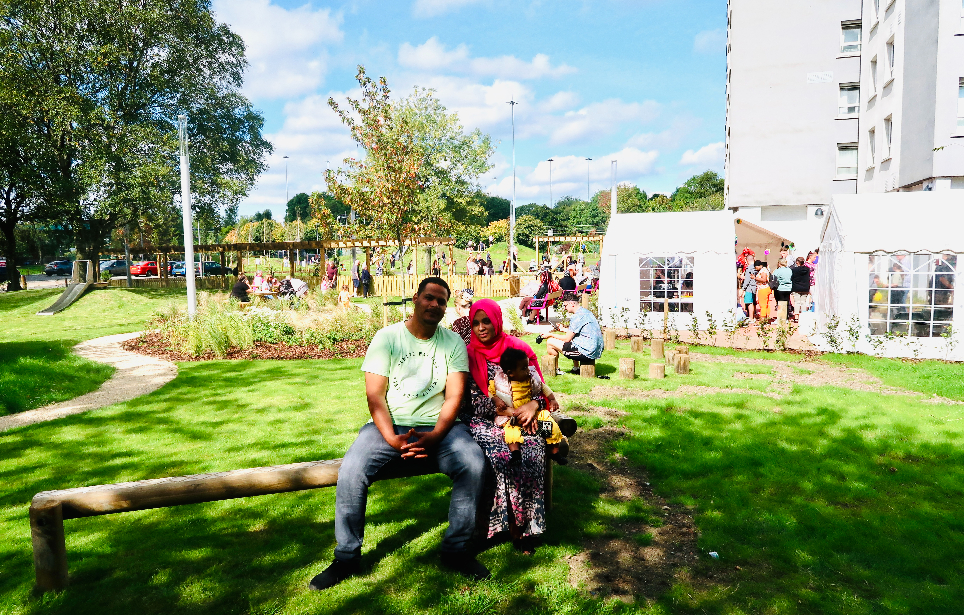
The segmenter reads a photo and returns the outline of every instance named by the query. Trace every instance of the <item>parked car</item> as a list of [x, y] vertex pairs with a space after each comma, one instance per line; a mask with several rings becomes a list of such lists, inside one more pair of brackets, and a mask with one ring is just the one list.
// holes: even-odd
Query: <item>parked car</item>
[[129, 264], [126, 260], [109, 260], [102, 263], [100, 269], [102, 271], [108, 271], [113, 276], [126, 276]]
[[72, 261], [60, 260], [62, 261], [53, 261], [45, 266], [44, 272], [47, 276], [58, 275], [63, 275], [70, 276], [72, 273], [72, 269], [73, 265]]
[[131, 265], [130, 272], [132, 276], [140, 275], [145, 276], [154, 275], [158, 275], [158, 270], [156, 261], [144, 261]]
[[184, 261], [172, 261], [168, 263], [168, 276], [186, 276]]
[[206, 276], [215, 275], [231, 275], [233, 270], [221, 266], [221, 264], [215, 261], [205, 261], [202, 263], [203, 267], [203, 271], [202, 275]]

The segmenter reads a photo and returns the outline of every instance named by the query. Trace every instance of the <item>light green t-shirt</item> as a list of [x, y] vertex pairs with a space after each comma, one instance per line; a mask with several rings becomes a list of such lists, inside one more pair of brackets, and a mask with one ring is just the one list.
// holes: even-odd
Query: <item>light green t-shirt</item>
[[444, 400], [444, 392], [447, 376], [454, 372], [469, 372], [466, 345], [459, 335], [440, 326], [430, 340], [421, 340], [413, 336], [402, 321], [379, 330], [373, 338], [361, 367], [362, 371], [387, 377], [389, 381], [387, 402], [394, 424], [406, 426], [435, 426]]

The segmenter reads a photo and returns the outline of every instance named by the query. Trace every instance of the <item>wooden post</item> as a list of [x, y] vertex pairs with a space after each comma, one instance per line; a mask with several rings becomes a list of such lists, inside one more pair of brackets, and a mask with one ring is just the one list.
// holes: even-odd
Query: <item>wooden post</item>
[[46, 506], [31, 507], [29, 513], [36, 583], [38, 589], [42, 591], [58, 591], [67, 587], [68, 571], [62, 506], [60, 502], [53, 502]]
[[659, 338], [654, 338], [651, 342], [651, 357], [655, 359], [664, 359], [664, 340]]
[[547, 355], [542, 358], [542, 365], [543, 375], [555, 376], [558, 369], [558, 355]]
[[590, 296], [588, 292], [583, 292], [581, 296], [581, 306], [586, 309], [589, 309], [590, 300]]
[[631, 358], [619, 358], [619, 375], [621, 379], [627, 379], [632, 380], [636, 378], [635, 367], [635, 359]]
[[418, 258], [418, 243], [414, 243], [413, 246], [413, 277], [417, 278], [418, 274], [418, 268], [417, 264]]
[[612, 329], [608, 329], [603, 332], [604, 334], [604, 350], [615, 350], [616, 342], [616, 331]]
[[643, 353], [645, 350], [645, 339], [640, 336], [636, 336], [631, 338], [631, 351], [634, 353]]
[[586, 378], [595, 378], [595, 365], [593, 364], [586, 365], [585, 363], [580, 366], [580, 376]]
[[448, 263], [449, 273], [450, 276], [455, 276], [454, 248], [454, 244], [449, 244], [449, 261]]
[[664, 329], [663, 327], [664, 332], [668, 332], [669, 304], [669, 292], [667, 289], [664, 294]]
[[244, 273], [244, 269], [243, 252], [239, 250], [237, 253], [237, 267], [239, 275]]
[[381, 288], [382, 310], [382, 327], [387, 327], [389, 323], [388, 320], [388, 315], [390, 306], [384, 305], [387, 301], [386, 290], [386, 285], [383, 280]]
[[293, 279], [295, 276], [295, 251], [291, 250], [289, 245], [288, 254], [289, 274]]
[[689, 374], [690, 370], [690, 358], [688, 354], [680, 353], [675, 356], [675, 370], [677, 374]]
[[677, 346], [675, 349], [676, 354], [684, 354], [688, 355], [688, 347], [686, 346]]
[[787, 301], [777, 301], [777, 319], [778, 325], [782, 327], [786, 325], [787, 311]]
[[666, 365], [675, 366], [674, 359], [676, 353], [674, 349], [669, 349], [665, 351], [665, 359]]
[[227, 258], [225, 250], [221, 249], [223, 250], [219, 250], [220, 262], [223, 271], [227, 269]]
[[661, 363], [649, 363], [649, 377], [651, 378], [660, 379], [665, 377], [665, 364]]
[[535, 238], [535, 255], [537, 266], [537, 268], [539, 268], [541, 264], [541, 262], [539, 258], [539, 238]]

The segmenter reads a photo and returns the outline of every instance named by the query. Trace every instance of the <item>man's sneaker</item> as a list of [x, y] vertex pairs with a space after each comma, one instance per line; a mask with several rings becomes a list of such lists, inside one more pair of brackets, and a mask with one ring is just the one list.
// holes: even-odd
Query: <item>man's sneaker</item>
[[309, 587], [310, 589], [319, 591], [327, 589], [336, 585], [347, 578], [356, 574], [360, 571], [360, 559], [341, 560], [335, 559], [323, 572], [315, 576], [310, 582]]
[[580, 375], [581, 373], [580, 367], [575, 367], [571, 369], [568, 373], [575, 375]]
[[471, 554], [467, 552], [447, 553], [443, 552], [441, 555], [441, 562], [442, 566], [448, 569], [459, 573], [471, 578], [476, 581], [485, 580], [491, 576], [490, 571]]
[[561, 376], [565, 374], [565, 373], [567, 373], [562, 370], [557, 368], [556, 371], [556, 376]]

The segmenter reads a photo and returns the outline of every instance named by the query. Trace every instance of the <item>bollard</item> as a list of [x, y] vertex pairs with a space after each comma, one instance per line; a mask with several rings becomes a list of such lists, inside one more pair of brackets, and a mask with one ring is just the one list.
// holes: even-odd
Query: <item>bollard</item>
[[603, 332], [604, 336], [604, 350], [615, 350], [616, 340], [616, 330], [606, 330]]
[[586, 378], [595, 378], [595, 364], [584, 364], [580, 366], [580, 376]]
[[665, 377], [665, 364], [661, 363], [651, 363], [649, 366], [649, 377], [652, 378], [660, 379]]
[[543, 375], [551, 376], [555, 376], [558, 370], [558, 355], [547, 355], [542, 358], [542, 365]]
[[645, 338], [640, 336], [636, 336], [631, 338], [631, 351], [634, 353], [643, 353], [645, 348]]
[[651, 342], [651, 357], [654, 359], [664, 359], [664, 340], [662, 339], [654, 338]]
[[689, 374], [690, 370], [690, 358], [688, 354], [677, 354], [675, 357], [674, 366], [677, 374]]

